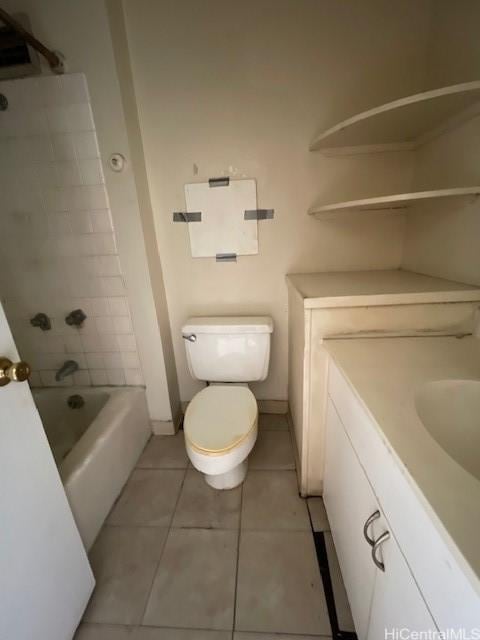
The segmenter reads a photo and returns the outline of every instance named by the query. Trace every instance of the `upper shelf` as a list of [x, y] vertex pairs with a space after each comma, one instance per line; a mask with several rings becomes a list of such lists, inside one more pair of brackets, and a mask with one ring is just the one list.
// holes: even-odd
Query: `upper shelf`
[[400, 208], [405, 208], [418, 201], [445, 198], [472, 196], [480, 195], [480, 186], [474, 186], [472, 187], [463, 187], [397, 194], [341, 202], [313, 207], [308, 211], [309, 215], [313, 215], [319, 218], [326, 214], [350, 210], [358, 211], [367, 210], [388, 210]]
[[480, 113], [480, 80], [453, 85], [416, 94], [388, 103], [353, 116], [328, 129], [317, 136], [310, 146], [311, 151], [319, 150], [336, 153], [357, 153], [387, 150], [414, 149], [439, 134]]

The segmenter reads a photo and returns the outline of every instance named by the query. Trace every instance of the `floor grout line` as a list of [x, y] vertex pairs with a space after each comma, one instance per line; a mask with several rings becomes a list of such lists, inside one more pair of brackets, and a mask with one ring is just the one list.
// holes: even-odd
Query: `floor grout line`
[[[236, 564], [235, 581], [234, 592], [233, 609], [232, 634], [231, 636], [233, 640], [235, 631], [236, 623], [237, 602], [238, 580], [239, 570], [240, 548], [240, 541], [242, 530], [242, 516], [243, 508], [244, 486], [244, 482], [242, 482], [241, 487], [240, 504], [239, 511], [238, 530], [237, 545]], [[248, 467], [247, 472], [248, 474]]]
[[158, 561], [156, 564], [152, 579], [145, 602], [140, 620], [139, 626], [143, 626], [143, 623], [150, 599], [155, 581], [159, 568], [172, 527], [173, 520], [180, 498], [180, 496], [183, 490], [188, 468], [185, 468], [182, 480], [171, 516], [168, 527], [165, 527], [166, 533]]

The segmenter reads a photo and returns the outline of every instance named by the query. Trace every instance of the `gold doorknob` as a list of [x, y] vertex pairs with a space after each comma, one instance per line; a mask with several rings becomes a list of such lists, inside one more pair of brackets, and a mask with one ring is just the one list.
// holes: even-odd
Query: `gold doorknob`
[[22, 361], [14, 363], [9, 359], [4, 357], [0, 357], [0, 386], [4, 386], [8, 384], [12, 381], [21, 382], [26, 380], [29, 378], [31, 371], [30, 365], [26, 362]]

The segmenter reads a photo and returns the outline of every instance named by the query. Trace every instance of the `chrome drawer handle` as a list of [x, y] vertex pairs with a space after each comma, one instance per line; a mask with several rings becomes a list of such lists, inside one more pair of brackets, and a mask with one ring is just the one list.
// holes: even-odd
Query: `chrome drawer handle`
[[374, 543], [371, 550], [372, 558], [374, 563], [377, 567], [379, 569], [383, 572], [385, 572], [385, 567], [384, 563], [377, 558], [376, 553], [377, 549], [386, 541], [390, 538], [390, 531], [385, 531]]
[[364, 525], [363, 532], [365, 539], [368, 543], [369, 545], [373, 547], [375, 543], [375, 540], [370, 537], [368, 533], [368, 529], [374, 521], [380, 518], [380, 511], [376, 510], [366, 521]]
[[195, 342], [197, 339], [196, 335], [195, 334], [191, 334], [185, 335], [182, 334], [183, 339], [191, 342]]

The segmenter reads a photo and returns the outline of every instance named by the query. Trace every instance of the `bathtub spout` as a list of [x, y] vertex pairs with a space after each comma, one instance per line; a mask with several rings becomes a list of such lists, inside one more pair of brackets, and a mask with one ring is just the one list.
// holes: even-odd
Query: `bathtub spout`
[[77, 362], [73, 360], [66, 360], [62, 366], [56, 373], [55, 378], [58, 382], [62, 380], [67, 376], [71, 375], [79, 369], [79, 366]]

